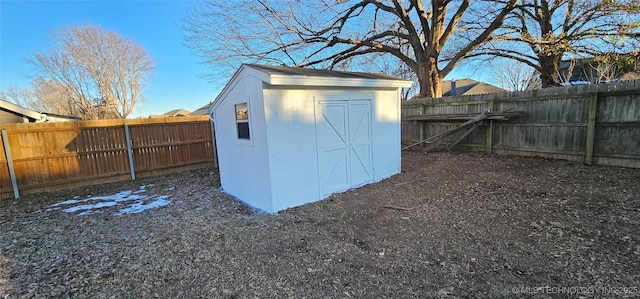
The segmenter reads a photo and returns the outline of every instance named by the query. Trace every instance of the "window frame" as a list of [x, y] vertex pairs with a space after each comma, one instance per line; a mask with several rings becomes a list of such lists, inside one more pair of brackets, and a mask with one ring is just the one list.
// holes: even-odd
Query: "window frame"
[[[235, 135], [236, 143], [242, 145], [253, 146], [253, 135], [251, 121], [252, 116], [251, 115], [252, 110], [251, 107], [250, 102], [247, 98], [243, 98], [237, 100], [233, 105], [233, 110], [235, 125]], [[248, 138], [241, 138], [240, 135], [239, 124], [241, 124], [246, 122]], [[246, 114], [246, 118], [238, 118], [238, 106], [245, 105], [247, 110]]]

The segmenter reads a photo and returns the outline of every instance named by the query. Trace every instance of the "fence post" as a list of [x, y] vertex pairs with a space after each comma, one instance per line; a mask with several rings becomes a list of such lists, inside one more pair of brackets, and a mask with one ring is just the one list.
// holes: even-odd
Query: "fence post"
[[8, 139], [6, 130], [3, 129], [1, 132], [5, 154], [7, 160], [8, 168], [11, 180], [14, 196], [15, 199], [18, 199], [20, 197], [15, 171], [13, 164], [11, 153], [11, 151]]
[[214, 123], [212, 119], [210, 119], [210, 125], [212, 141], [213, 155], [214, 168], [218, 168], [217, 148], [215, 137], [215, 127]]
[[585, 154], [584, 163], [589, 166], [593, 165], [593, 150], [594, 146], [596, 121], [597, 107], [597, 100], [598, 96], [596, 91], [590, 95], [589, 102], [588, 110], [587, 131], [586, 139]]
[[[421, 141], [425, 139], [424, 134], [425, 122], [419, 121], [417, 121], [417, 122], [419, 126], [419, 141]], [[426, 110], [425, 108], [426, 108], [424, 104], [422, 104], [420, 110], [420, 115], [424, 115]], [[424, 144], [420, 145], [423, 146], [424, 146]]]
[[131, 179], [134, 180], [136, 179], [135, 174], [134, 164], [132, 150], [131, 141], [128, 124], [124, 123], [125, 134], [126, 140], [127, 149], [128, 153], [130, 170], [131, 175]]
[[[492, 147], [493, 127], [493, 120], [488, 120], [487, 119], [488, 123], [486, 127], [485, 145], [485, 149], [487, 154], [491, 154], [492, 152]], [[494, 107], [494, 103], [493, 99], [488, 101], [488, 106], [489, 112], [493, 112]]]

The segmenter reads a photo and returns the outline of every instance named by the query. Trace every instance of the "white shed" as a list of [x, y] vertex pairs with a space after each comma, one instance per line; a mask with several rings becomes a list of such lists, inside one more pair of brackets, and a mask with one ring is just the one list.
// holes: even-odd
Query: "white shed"
[[400, 96], [402, 87], [409, 87], [412, 82], [380, 74], [345, 72], [291, 67], [244, 64], [237, 71], [208, 109], [215, 126], [221, 184], [224, 191], [253, 206], [271, 213], [323, 199], [335, 193], [382, 180], [400, 172], [401, 164], [400, 141]]

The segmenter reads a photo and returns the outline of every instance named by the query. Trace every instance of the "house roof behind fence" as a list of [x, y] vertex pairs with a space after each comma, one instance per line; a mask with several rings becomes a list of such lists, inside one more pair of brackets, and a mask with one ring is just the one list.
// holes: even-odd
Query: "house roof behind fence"
[[203, 106], [188, 114], [190, 116], [194, 116], [207, 115], [206, 111], [207, 109], [210, 105], [210, 103], [208, 103]]
[[0, 110], [4, 111], [20, 116], [25, 117], [29, 119], [33, 122], [60, 121], [69, 121], [80, 120], [80, 118], [52, 113], [40, 112], [20, 106], [16, 104], [0, 99]]
[[[476, 81], [472, 79], [462, 79], [458, 80], [447, 80], [443, 81], [442, 90], [443, 96], [453, 96], [474, 95], [496, 93], [500, 92], [504, 92], [507, 90], [482, 82]], [[456, 86], [455, 93], [451, 93], [452, 82], [455, 82]]]

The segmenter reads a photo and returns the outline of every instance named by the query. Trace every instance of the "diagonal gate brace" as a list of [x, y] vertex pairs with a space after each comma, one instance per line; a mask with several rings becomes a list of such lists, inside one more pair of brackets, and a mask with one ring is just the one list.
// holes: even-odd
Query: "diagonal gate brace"
[[449, 149], [458, 143], [479, 126], [481, 125], [484, 120], [488, 118], [485, 113], [481, 113], [472, 119], [455, 128], [433, 136], [402, 148], [402, 151], [424, 143], [431, 141], [431, 144], [424, 150], [427, 152], [431, 150], [455, 136], [459, 133], [466, 129], [465, 133], [449, 147]]
[[446, 149], [450, 150], [472, 132], [478, 127], [483, 124], [481, 123], [483, 122], [476, 122], [472, 127], [465, 132], [455, 141]]

